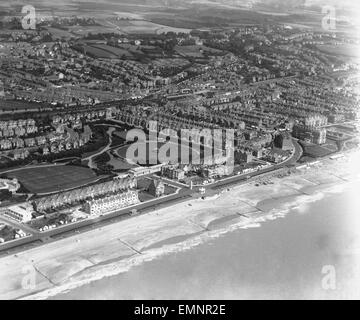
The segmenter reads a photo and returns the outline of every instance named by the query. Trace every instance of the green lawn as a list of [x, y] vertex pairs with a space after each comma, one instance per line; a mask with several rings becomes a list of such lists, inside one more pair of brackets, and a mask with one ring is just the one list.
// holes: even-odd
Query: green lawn
[[71, 166], [60, 165], [56, 166], [31, 168], [22, 169], [6, 174], [7, 177], [12, 178], [17, 178], [28, 191], [32, 193], [48, 193], [66, 189], [70, 189], [96, 181], [98, 178], [92, 170], [87, 168], [76, 166]]

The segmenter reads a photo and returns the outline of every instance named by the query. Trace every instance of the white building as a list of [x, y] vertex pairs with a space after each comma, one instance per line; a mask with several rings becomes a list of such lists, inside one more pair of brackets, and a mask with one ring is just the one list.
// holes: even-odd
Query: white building
[[157, 172], [161, 172], [162, 167], [166, 166], [167, 165], [166, 163], [163, 163], [155, 165], [148, 167], [136, 167], [129, 170], [129, 173], [135, 177], [144, 176], [142, 175], [152, 174]]
[[88, 214], [93, 215], [99, 215], [111, 212], [132, 205], [136, 204], [140, 202], [137, 191], [131, 190], [126, 192], [121, 193], [107, 197], [95, 200], [89, 201], [85, 204], [85, 210]]
[[230, 166], [224, 165], [217, 165], [215, 166], [214, 166], [206, 168], [203, 169], [203, 173], [204, 177], [210, 178], [217, 177], [217, 176], [221, 177], [225, 175], [228, 175], [232, 173]]
[[6, 189], [13, 193], [17, 191], [20, 187], [20, 184], [16, 178], [12, 179], [0, 179], [0, 190], [2, 190]]
[[31, 220], [32, 218], [32, 213], [34, 212], [33, 207], [30, 205], [32, 204], [24, 203], [23, 204], [15, 205], [2, 209], [1, 213], [17, 221], [25, 223]]

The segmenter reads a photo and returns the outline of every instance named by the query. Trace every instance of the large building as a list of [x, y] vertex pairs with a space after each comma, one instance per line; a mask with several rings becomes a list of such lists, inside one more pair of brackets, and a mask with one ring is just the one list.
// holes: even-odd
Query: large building
[[317, 144], [324, 144], [326, 141], [326, 128], [323, 127], [327, 125], [327, 117], [320, 115], [311, 115], [294, 125], [292, 133], [294, 137], [307, 142]]
[[141, 167], [141, 166], [133, 168], [130, 170], [129, 171], [130, 175], [132, 175], [135, 177], [137, 177], [154, 173], [161, 172], [162, 167], [166, 165], [167, 164], [158, 164], [156, 165], [155, 165], [147, 167]]
[[313, 130], [312, 133], [312, 142], [316, 144], [324, 144], [326, 141], [327, 130], [324, 128], [320, 128], [316, 130]]
[[181, 180], [185, 178], [185, 171], [176, 167], [177, 166], [163, 166], [161, 170], [161, 174], [166, 177], [171, 178], [169, 179]]
[[317, 115], [313, 115], [309, 116], [304, 119], [304, 126], [308, 128], [316, 128], [327, 125], [328, 121], [328, 118], [325, 116], [318, 114]]
[[294, 148], [291, 135], [289, 132], [283, 132], [276, 135], [274, 141], [274, 146], [277, 148], [284, 150], [284, 151], [291, 150]]
[[229, 166], [225, 164], [226, 165], [217, 165], [205, 168], [202, 171], [203, 176], [207, 178], [221, 177], [227, 175], [228, 175], [233, 171], [231, 171]]
[[22, 204], [10, 206], [1, 210], [0, 212], [5, 215], [19, 222], [25, 223], [31, 220], [32, 218], [32, 214], [34, 211], [32, 206], [28, 203], [24, 203]]
[[304, 141], [315, 144], [324, 144], [326, 141], [326, 134], [327, 132], [325, 128], [314, 128], [312, 129], [302, 126], [295, 125], [293, 129], [293, 135], [297, 138]]
[[132, 177], [115, 177], [113, 180], [106, 182], [101, 183], [86, 187], [75, 189], [71, 191], [63, 192], [48, 196], [37, 199], [33, 202], [37, 212], [43, 212], [51, 209], [55, 209], [62, 206], [67, 205], [73, 205], [85, 200], [88, 200], [107, 195], [127, 190], [132, 188], [136, 188], [137, 184], [136, 178]]
[[86, 212], [91, 215], [99, 215], [107, 213], [136, 204], [140, 202], [137, 191], [131, 190], [126, 192], [120, 193], [114, 195], [99, 199], [85, 202], [87, 203], [84, 206]]

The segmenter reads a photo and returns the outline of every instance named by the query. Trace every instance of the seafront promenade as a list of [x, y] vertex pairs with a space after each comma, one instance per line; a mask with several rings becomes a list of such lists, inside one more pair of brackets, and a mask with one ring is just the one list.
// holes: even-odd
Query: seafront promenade
[[[128, 270], [130, 267], [164, 254], [191, 247], [209, 239], [239, 228], [247, 228], [266, 220], [285, 216], [290, 209], [306, 203], [314, 202], [332, 192], [340, 192], [342, 187], [359, 178], [358, 171], [354, 172], [359, 160], [359, 153], [348, 153], [345, 157], [334, 160], [328, 158], [321, 161], [315, 166], [298, 170], [289, 176], [266, 178], [270, 183], [260, 184], [251, 181], [222, 190], [216, 195], [203, 199], [193, 198], [134, 217], [102, 226], [62, 239], [44, 244], [38, 247], [1, 258], [1, 274], [6, 275], [1, 280], [2, 284], [0, 298], [17, 298], [40, 293], [37, 297], [42, 298], [99, 278]], [[27, 274], [27, 270], [36, 274], [36, 286], [32, 289], [22, 285], [22, 281]]]
[[[177, 193], [128, 207], [95, 218], [87, 219], [77, 222], [64, 225], [60, 227], [43, 232], [27, 229], [31, 236], [6, 243], [0, 245], [0, 256], [16, 253], [54, 241], [60, 238], [71, 236], [77, 233], [82, 232], [111, 223], [128, 219], [130, 211], [134, 209], [142, 215], [152, 211], [194, 198], [198, 198], [202, 196], [199, 192], [199, 188], [191, 189], [182, 185], [173, 182], [171, 183], [180, 188]], [[295, 164], [300, 158], [302, 154], [302, 149], [296, 140], [293, 140], [294, 146], [294, 151], [290, 158], [278, 164], [272, 165], [271, 167], [245, 174], [230, 176], [217, 181], [206, 187], [208, 194], [212, 194], [220, 188], [236, 184], [247, 183], [249, 178], [255, 177], [274, 172]], [[12, 222], [7, 220], [7, 224]]]

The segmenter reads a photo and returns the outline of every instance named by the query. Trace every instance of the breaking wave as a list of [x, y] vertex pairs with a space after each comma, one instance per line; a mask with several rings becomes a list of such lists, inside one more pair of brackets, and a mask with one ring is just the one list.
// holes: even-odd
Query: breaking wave
[[242, 219], [240, 222], [230, 221], [228, 225], [217, 228], [219, 229], [210, 230], [189, 238], [179, 243], [164, 245], [160, 247], [146, 250], [140, 254], [126, 258], [110, 263], [92, 266], [77, 273], [59, 285], [46, 290], [23, 297], [22, 299], [46, 299], [57, 295], [66, 293], [77, 288], [101, 279], [117, 275], [128, 271], [132, 268], [140, 265], [146, 262], [171, 254], [185, 251], [223, 236], [228, 233], [241, 229], [259, 228], [264, 222], [283, 218], [292, 211], [300, 213], [310, 212], [307, 209], [310, 203], [318, 201], [331, 194], [342, 192], [345, 187], [344, 185], [335, 185], [321, 191], [318, 191], [311, 195], [302, 195], [294, 197], [292, 201], [283, 204], [281, 209], [273, 209], [268, 212], [264, 212], [248, 219]]

